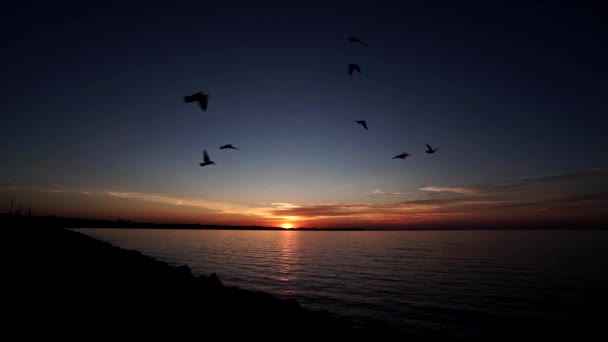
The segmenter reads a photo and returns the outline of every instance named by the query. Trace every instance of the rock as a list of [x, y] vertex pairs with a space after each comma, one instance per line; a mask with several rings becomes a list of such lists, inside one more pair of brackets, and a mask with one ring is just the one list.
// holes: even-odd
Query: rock
[[366, 325], [368, 333], [372, 336], [387, 338], [394, 338], [403, 337], [403, 332], [396, 327], [388, 323], [384, 322], [368, 317], [366, 319]]
[[189, 278], [191, 275], [191, 271], [189, 267], [185, 265], [183, 265], [173, 269], [174, 274], [177, 276], [181, 278]]
[[296, 299], [292, 298], [286, 298], [288, 299], [283, 300], [283, 304], [288, 312], [293, 313], [297, 313], [303, 311], [303, 309], [297, 301]]
[[212, 273], [208, 278], [209, 284], [211, 287], [223, 287], [223, 285], [220, 280], [217, 274], [216, 273]]

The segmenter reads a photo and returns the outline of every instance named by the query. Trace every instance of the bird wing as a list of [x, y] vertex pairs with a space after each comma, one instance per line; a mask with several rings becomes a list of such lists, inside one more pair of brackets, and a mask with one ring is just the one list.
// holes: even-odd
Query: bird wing
[[191, 95], [188, 95], [184, 96], [184, 101], [188, 103], [191, 103], [199, 100], [201, 93], [202, 92], [198, 92]]
[[351, 75], [352, 75], [352, 74], [354, 70], [354, 66], [351, 64], [349, 64], [348, 69], [348, 74]]
[[426, 144], [427, 150], [433, 150], [431, 146], [428, 144]]
[[206, 163], [210, 162], [210, 159], [208, 155], [206, 150], [204, 150], [203, 153], [203, 161]]
[[352, 36], [347, 39], [351, 42], [358, 43], [362, 45], [367, 46], [367, 44], [362, 41], [362, 40], [357, 37]]
[[202, 110], [205, 111], [207, 110], [208, 100], [206, 97], [203, 97], [199, 99], [199, 105]]
[[354, 65], [354, 69], [359, 73], [361, 74], [361, 70], [359, 66], [358, 65]]

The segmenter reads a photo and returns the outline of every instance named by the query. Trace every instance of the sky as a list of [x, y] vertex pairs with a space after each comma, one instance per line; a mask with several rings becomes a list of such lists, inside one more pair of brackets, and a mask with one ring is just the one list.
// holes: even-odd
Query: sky
[[[32, 207], [33, 214], [159, 222], [310, 227], [387, 227], [470, 225], [608, 224], [608, 188], [608, 102], [608, 10], [601, 2], [541, 1], [452, 2], [356, 1], [255, 1], [106, 2], [91, 4], [23, 1], [6, 6], [2, 19], [0, 161], [0, 211], [8, 211], [13, 196], [15, 206]], [[202, 90], [210, 96], [207, 112], [184, 102], [183, 97]], [[217, 165], [199, 167], [205, 148]], [[348, 63], [361, 65], [362, 74], [347, 75]], [[369, 47], [347, 42], [348, 36], [360, 37]], [[425, 143], [440, 148], [435, 154], [425, 154]], [[404, 151], [412, 155], [405, 160], [391, 159]], [[241, 150], [219, 150], [223, 144], [233, 144]], [[354, 121], [367, 120], [368, 132]]]

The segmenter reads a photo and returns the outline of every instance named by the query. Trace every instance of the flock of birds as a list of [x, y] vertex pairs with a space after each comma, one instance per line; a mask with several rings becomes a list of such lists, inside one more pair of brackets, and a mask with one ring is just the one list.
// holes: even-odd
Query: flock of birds
[[[198, 92], [183, 98], [186, 103], [197, 103], [203, 112], [207, 110], [210, 95], [203, 92]], [[215, 162], [211, 160], [206, 150], [203, 150], [203, 162], [199, 164], [202, 167], [215, 164]], [[355, 72], [361, 74], [361, 67], [357, 64], [350, 63], [352, 64], [348, 64], [348, 75], [351, 75]], [[356, 37], [351, 36], [347, 40], [352, 43], [359, 44], [365, 47], [369, 45]], [[392, 159], [402, 159], [404, 160], [412, 154], [405, 152], [393, 157]], [[431, 154], [435, 153], [439, 148], [432, 148], [429, 144], [426, 144], [426, 153]], [[360, 125], [366, 130], [368, 130], [368, 126], [366, 120], [357, 120], [356, 123]], [[227, 144], [220, 147], [220, 149], [227, 149], [240, 150], [231, 144]]]

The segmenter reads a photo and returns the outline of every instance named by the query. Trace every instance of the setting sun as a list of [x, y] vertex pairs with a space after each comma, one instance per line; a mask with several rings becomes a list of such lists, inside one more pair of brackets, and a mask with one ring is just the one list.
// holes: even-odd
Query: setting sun
[[290, 229], [293, 228], [293, 224], [289, 223], [284, 223], [280, 226], [282, 226], [282, 228], [286, 229]]

